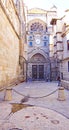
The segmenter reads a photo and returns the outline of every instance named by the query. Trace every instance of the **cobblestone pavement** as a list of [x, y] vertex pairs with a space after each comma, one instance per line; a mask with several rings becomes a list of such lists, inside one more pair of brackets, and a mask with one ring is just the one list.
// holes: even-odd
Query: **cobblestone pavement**
[[[53, 82], [29, 82], [25, 83], [25, 82], [13, 87], [12, 94], [12, 101], [5, 101], [1, 100], [4, 98], [4, 92], [0, 92], [0, 126], [0, 130], [69, 130], [69, 91], [64, 89], [65, 99], [64, 101], [59, 101], [58, 98], [58, 88], [57, 83]], [[12, 104], [16, 103], [21, 104], [21, 102], [26, 105], [28, 106], [18, 111], [16, 111], [13, 113], [11, 112], [12, 108]], [[23, 100], [25, 97], [25, 95], [27, 99]], [[27, 96], [28, 94], [28, 98]], [[26, 102], [23, 102], [24, 101]]]

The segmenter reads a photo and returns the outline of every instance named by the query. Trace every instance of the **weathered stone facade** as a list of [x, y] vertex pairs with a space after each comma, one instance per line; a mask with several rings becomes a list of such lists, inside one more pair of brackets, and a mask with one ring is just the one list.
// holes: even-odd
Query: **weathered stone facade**
[[[60, 74], [61, 79], [66, 80], [68, 81], [69, 79], [69, 20], [68, 22], [69, 14], [69, 10], [66, 10], [65, 14], [62, 18], [58, 18], [57, 15], [57, 10], [55, 6], [50, 10], [46, 11], [47, 10], [35, 9], [28, 10], [28, 20], [27, 25], [28, 23], [27, 30], [28, 28], [27, 32], [28, 32], [27, 36], [28, 50], [27, 55], [28, 53], [28, 77], [31, 77], [32, 80], [40, 80], [40, 76], [39, 78], [40, 72], [38, 71], [39, 69], [39, 65], [42, 65], [43, 62], [44, 68], [42, 71], [45, 73], [43, 75], [41, 72], [41, 76], [42, 74], [44, 78], [42, 79], [47, 80], [48, 77], [50, 81], [51, 80], [57, 80], [57, 78]], [[45, 36], [48, 37], [48, 41], [44, 41], [43, 37]], [[44, 61], [41, 59], [42, 55], [45, 59]], [[48, 43], [46, 44], [48, 45], [44, 46], [44, 42]], [[40, 31], [40, 28], [43, 27], [43, 30]], [[34, 78], [33, 79], [33, 74], [34, 76]], [[45, 60], [45, 65], [44, 63]], [[41, 27], [40, 25], [41, 23]], [[48, 65], [48, 69], [47, 67]], [[34, 70], [33, 68], [34, 66]], [[37, 73], [35, 74], [33, 73]]]
[[56, 80], [59, 74], [62, 80], [62, 86], [65, 86], [65, 83], [67, 83], [67, 87], [68, 89], [69, 73], [69, 23], [68, 19], [69, 15], [69, 10], [67, 10], [65, 16], [61, 18], [57, 18], [57, 9], [55, 6], [49, 10], [44, 10], [36, 8], [28, 10], [24, 7], [23, 2], [23, 0], [15, 0], [15, 2], [12, 0], [0, 0], [0, 88], [7, 86], [8, 86], [13, 82], [17, 81], [34, 80], [42, 80], [49, 81]]
[[20, 36], [19, 49], [19, 61], [20, 69], [19, 80], [21, 81], [25, 81], [26, 79], [26, 66], [27, 62], [26, 64], [27, 54], [27, 46], [26, 42], [27, 44], [26, 39], [26, 12], [27, 14], [26, 10], [27, 11], [25, 6], [24, 5], [23, 0], [15, 0], [15, 4], [18, 12], [18, 14], [20, 21], [20, 34], [19, 32]]
[[[0, 0], [0, 88], [2, 88], [10, 85], [10, 84], [18, 79], [20, 72], [19, 57], [21, 52], [20, 47], [21, 46], [20, 43], [21, 45], [20, 32], [21, 30], [20, 29], [21, 23], [19, 15], [16, 8], [15, 4], [13, 0]], [[23, 53], [23, 50], [22, 51]]]
[[54, 63], [54, 60], [51, 60], [52, 54], [53, 54], [52, 50], [51, 45], [53, 45], [53, 43], [51, 39], [50, 41], [50, 37], [52, 37], [53, 33], [53, 29], [51, 25], [50, 26], [50, 21], [52, 17], [57, 16], [57, 12], [54, 10], [55, 11], [50, 10], [48, 11], [40, 9], [35, 8], [35, 9], [28, 10], [28, 14], [27, 29], [27, 42], [28, 46], [27, 55], [28, 55], [27, 60], [28, 64], [27, 62], [27, 79], [34, 80], [47, 80], [45, 81], [50, 80], [48, 81], [56, 79], [55, 78], [55, 69], [54, 71], [53, 66], [55, 64], [51, 64]]
[[[62, 65], [62, 77], [63, 75], [62, 80], [63, 78], [62, 82], [62, 86], [63, 86], [68, 89], [69, 89], [69, 20], [68, 22], [69, 16], [69, 10], [66, 10], [65, 15], [62, 20], [63, 22], [62, 31], [62, 33], [61, 37], [62, 35], [63, 45], [63, 52]], [[60, 70], [60, 72], [61, 72], [61, 71]]]
[[56, 25], [56, 33], [55, 31], [54, 35], [53, 39], [54, 37], [54, 43], [53, 41], [54, 47], [53, 46], [54, 50], [54, 53], [53, 54], [54, 58], [58, 59], [56, 60], [56, 64], [59, 72], [59, 74], [62, 80], [62, 86], [64, 86], [64, 87], [69, 89], [69, 84], [68, 86], [69, 82], [69, 20], [68, 22], [69, 14], [69, 10], [66, 10], [65, 14], [62, 18], [52, 19], [51, 23], [54, 28]]

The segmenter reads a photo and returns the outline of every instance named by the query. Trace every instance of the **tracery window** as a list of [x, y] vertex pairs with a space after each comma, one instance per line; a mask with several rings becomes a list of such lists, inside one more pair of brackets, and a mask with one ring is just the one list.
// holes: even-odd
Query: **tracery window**
[[43, 31], [43, 25], [41, 23], [37, 22], [34, 23], [33, 22], [30, 28], [31, 31]]

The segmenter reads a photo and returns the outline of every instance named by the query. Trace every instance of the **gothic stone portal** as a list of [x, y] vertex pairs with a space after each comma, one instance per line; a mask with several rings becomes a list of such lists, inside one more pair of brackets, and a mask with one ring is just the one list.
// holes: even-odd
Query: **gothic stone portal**
[[49, 61], [47, 59], [46, 60], [44, 56], [38, 53], [34, 55], [33, 55], [29, 62], [28, 63], [28, 80], [35, 80], [33, 81], [40, 80], [48, 80], [46, 79], [50, 77], [50, 72]]

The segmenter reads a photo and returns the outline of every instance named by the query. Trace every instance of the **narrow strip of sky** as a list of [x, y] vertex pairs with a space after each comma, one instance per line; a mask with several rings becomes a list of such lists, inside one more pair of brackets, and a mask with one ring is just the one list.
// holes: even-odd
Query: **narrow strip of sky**
[[24, 2], [28, 7], [28, 9], [34, 8], [37, 7], [35, 8], [39, 8], [43, 9], [48, 10], [54, 5], [56, 6], [58, 10], [62, 13], [63, 12], [67, 9], [69, 9], [69, 0], [24, 0]]

